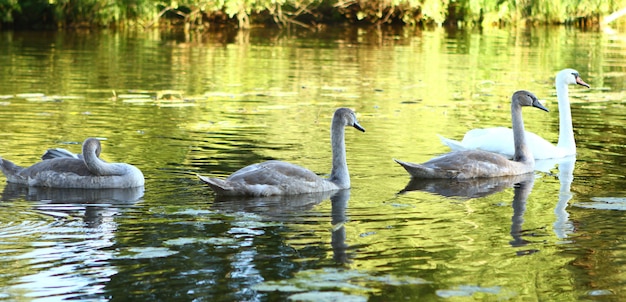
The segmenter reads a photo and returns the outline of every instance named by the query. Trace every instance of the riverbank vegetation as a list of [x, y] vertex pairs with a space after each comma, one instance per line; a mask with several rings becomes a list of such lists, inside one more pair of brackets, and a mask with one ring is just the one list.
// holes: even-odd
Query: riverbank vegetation
[[206, 29], [210, 27], [227, 26], [246, 28], [251, 26], [273, 24], [280, 27], [295, 26], [315, 28], [330, 24], [394, 24], [417, 25], [453, 25], [476, 26], [515, 24], [522, 22], [536, 24], [573, 24], [584, 26], [598, 24], [603, 17], [626, 6], [626, 0], [560, 0], [555, 1], [533, 0], [323, 0], [167, 0], [160, 1], [148, 0], [0, 0], [0, 23], [3, 28], [64, 28], [87, 27], [134, 27], [183, 26], [189, 29]]

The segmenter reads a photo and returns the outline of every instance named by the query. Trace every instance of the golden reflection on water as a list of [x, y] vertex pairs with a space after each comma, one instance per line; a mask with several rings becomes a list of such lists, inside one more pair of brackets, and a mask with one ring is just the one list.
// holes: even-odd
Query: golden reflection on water
[[[625, 117], [621, 106], [623, 42], [603, 34], [559, 27], [535, 29], [487, 29], [483, 32], [445, 30], [343, 31], [294, 35], [250, 32], [229, 36], [210, 34], [189, 39], [152, 33], [138, 36], [107, 32], [87, 36], [59, 33], [49, 36], [0, 32], [0, 40], [10, 42], [6, 52], [0, 53], [0, 77], [0, 156], [24, 165], [36, 162], [47, 147], [65, 147], [77, 153], [85, 136], [103, 137], [103, 159], [131, 163], [142, 169], [147, 178], [145, 198], [132, 215], [121, 214], [115, 234], [125, 241], [145, 243], [141, 234], [148, 233], [152, 244], [159, 245], [151, 225], [163, 234], [177, 234], [181, 224], [167, 222], [171, 212], [209, 208], [209, 220], [214, 211], [238, 212], [268, 205], [251, 203], [249, 207], [215, 203], [213, 194], [196, 180], [194, 174], [225, 176], [246, 165], [269, 159], [288, 160], [324, 175], [330, 172], [330, 120], [335, 107], [353, 107], [365, 132], [346, 130], [347, 155], [353, 187], [339, 223], [332, 218], [337, 209], [327, 199], [305, 208], [279, 212], [288, 216], [280, 230], [271, 234], [300, 256], [287, 259], [290, 264], [318, 267], [335, 266], [338, 258], [342, 268], [364, 271], [372, 275], [388, 274], [419, 277], [435, 284], [427, 290], [417, 285], [407, 291], [436, 296], [435, 289], [448, 294], [460, 287], [479, 285], [481, 289], [466, 295], [485, 299], [538, 297], [542, 300], [574, 300], [585, 296], [595, 280], [588, 276], [624, 261], [621, 245], [600, 240], [602, 260], [595, 256], [598, 242], [586, 238], [603, 231], [594, 223], [605, 213], [558, 204], [562, 194], [557, 169], [537, 174], [525, 203], [515, 202], [516, 190], [509, 186], [484, 197], [448, 198], [432, 192], [416, 191], [398, 194], [410, 181], [405, 171], [391, 160], [395, 157], [420, 162], [447, 151], [436, 134], [459, 139], [470, 128], [510, 125], [509, 98], [516, 89], [528, 89], [544, 100], [551, 113], [524, 110], [525, 128], [556, 143], [558, 132], [558, 113], [554, 84], [555, 73], [564, 68], [576, 68], [593, 89], [570, 88], [578, 151], [569, 205], [603, 194], [623, 195], [622, 169], [614, 164], [623, 157], [621, 120]], [[214, 214], [222, 219], [215, 228], [198, 224], [190, 236], [203, 236], [239, 218]], [[600, 290], [621, 291], [620, 272], [604, 277]], [[257, 237], [259, 258], [274, 264], [275, 255], [264, 255], [261, 248], [275, 244], [266, 237]], [[7, 207], [28, 212], [24, 221], [36, 220], [36, 213], [18, 201]], [[597, 225], [616, 223], [620, 218], [609, 215]], [[620, 233], [617, 228], [604, 235], [617, 241]], [[46, 98], [25, 98], [22, 93], [41, 93]], [[251, 261], [255, 269], [262, 270], [266, 263]], [[261, 271], [270, 278], [277, 278], [274, 272]], [[239, 281], [222, 277], [217, 283]], [[383, 284], [374, 291], [380, 295]], [[499, 287], [497, 293], [485, 293]]]

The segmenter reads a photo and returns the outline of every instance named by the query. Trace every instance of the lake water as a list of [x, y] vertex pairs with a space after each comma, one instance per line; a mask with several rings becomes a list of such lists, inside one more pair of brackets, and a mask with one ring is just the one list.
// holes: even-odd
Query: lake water
[[[48, 300], [263, 301], [335, 299], [339, 301], [422, 301], [507, 300], [528, 301], [621, 300], [626, 294], [626, 230], [625, 128], [626, 33], [558, 27], [493, 29], [480, 31], [395, 29], [374, 30], [338, 28], [324, 32], [253, 30], [249, 32], [190, 34], [147, 32], [0, 32], [0, 156], [22, 165], [34, 164], [48, 147], [62, 147], [77, 153], [86, 137], [102, 138], [104, 160], [136, 164], [146, 175], [145, 190], [70, 191], [38, 189], [9, 185], [0, 176], [0, 299], [15, 301]], [[558, 137], [558, 111], [553, 77], [563, 68], [575, 68], [592, 88], [569, 86], [578, 152], [576, 158], [546, 164], [548, 168], [530, 177], [503, 179], [487, 184], [443, 182], [411, 183], [408, 175], [392, 158], [419, 163], [448, 150], [436, 135], [460, 139], [468, 129], [510, 125], [510, 96], [518, 88], [534, 92], [552, 112], [524, 109], [525, 128], [555, 143]], [[330, 171], [329, 121], [336, 107], [353, 107], [366, 133], [346, 129], [347, 154], [353, 188], [340, 194], [259, 200], [220, 200], [196, 178], [196, 174], [224, 177], [246, 165], [270, 159], [288, 160], [324, 175]]]

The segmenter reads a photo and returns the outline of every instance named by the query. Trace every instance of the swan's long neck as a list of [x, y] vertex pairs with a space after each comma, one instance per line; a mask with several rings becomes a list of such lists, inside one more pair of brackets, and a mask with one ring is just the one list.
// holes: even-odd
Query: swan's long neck
[[570, 150], [575, 150], [575, 140], [573, 131], [571, 111], [569, 99], [568, 94], [568, 86], [565, 82], [558, 83], [557, 81], [556, 85], [558, 102], [559, 114], [559, 136], [558, 140], [557, 147]]
[[101, 176], [123, 175], [127, 173], [127, 169], [126, 165], [122, 164], [112, 163], [107, 163], [101, 160], [98, 156], [96, 152], [96, 148], [92, 148], [89, 146], [83, 146], [83, 155], [84, 161], [89, 170], [96, 175]]
[[345, 138], [345, 126], [340, 119], [334, 117], [331, 126], [331, 137], [332, 159], [332, 168], [330, 177], [328, 180], [334, 183], [341, 188], [350, 188], [350, 178], [346, 159]]
[[526, 163], [534, 163], [534, 158], [526, 145], [525, 130], [522, 115], [522, 108], [517, 102], [513, 101], [511, 106], [512, 120], [512, 127], [513, 131], [515, 152], [513, 158], [514, 162], [515, 161]]

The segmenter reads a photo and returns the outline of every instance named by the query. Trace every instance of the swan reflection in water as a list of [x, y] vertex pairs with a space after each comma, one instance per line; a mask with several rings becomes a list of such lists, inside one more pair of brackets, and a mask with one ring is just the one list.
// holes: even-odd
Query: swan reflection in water
[[[523, 218], [526, 207], [526, 201], [534, 185], [535, 175], [531, 173], [522, 175], [506, 177], [460, 180], [434, 180], [412, 179], [399, 194], [417, 190], [434, 193], [447, 197], [473, 198], [484, 197], [501, 191], [510, 187], [514, 187], [513, 211], [511, 233], [513, 239], [510, 245], [515, 246], [525, 245], [529, 242], [522, 238], [524, 231], [522, 230]], [[566, 238], [576, 229], [569, 219], [569, 215], [566, 209], [573, 195], [571, 191], [571, 185], [574, 179], [573, 172], [576, 160], [575, 155], [562, 158], [536, 161], [538, 166], [545, 173], [558, 164], [560, 188], [558, 201], [554, 209], [555, 219], [553, 230], [557, 238], [562, 239]]]
[[351, 262], [350, 257], [347, 251], [349, 247], [345, 242], [346, 236], [345, 224], [348, 220], [346, 214], [347, 207], [350, 196], [350, 190], [348, 189], [339, 191], [331, 197], [332, 208], [331, 213], [332, 234], [331, 244], [333, 251], [333, 257], [336, 263], [344, 264]]
[[[511, 229], [510, 233], [513, 239], [509, 242], [512, 247], [519, 247], [527, 245], [531, 241], [525, 240], [522, 236], [526, 233], [522, 228], [524, 220], [524, 215], [526, 208], [526, 202], [529, 195], [532, 190], [534, 183], [534, 174], [533, 177], [529, 177], [515, 184], [514, 185], [514, 196], [512, 204], [513, 211]], [[517, 251], [517, 255], [525, 255], [537, 252], [539, 250], [533, 249], [534, 250]]]
[[554, 167], [555, 164], [558, 164], [558, 171], [559, 169], [558, 178], [560, 183], [559, 198], [554, 210], [556, 219], [553, 225], [555, 235], [560, 239], [568, 238], [568, 235], [574, 232], [575, 228], [573, 224], [569, 219], [569, 215], [566, 209], [573, 196], [571, 191], [571, 187], [574, 177], [573, 175], [576, 159], [575, 155], [553, 160], [541, 160], [537, 163], [547, 167]]
[[2, 200], [6, 201], [23, 198], [29, 201], [38, 202], [34, 206], [37, 210], [42, 211], [51, 215], [60, 214], [70, 214], [75, 213], [77, 209], [84, 210], [84, 220], [88, 227], [99, 227], [109, 222], [110, 218], [118, 213], [120, 207], [125, 207], [133, 205], [143, 197], [144, 191], [144, 186], [139, 187], [116, 189], [79, 189], [36, 187], [30, 187], [25, 185], [12, 183], [7, 183], [2, 193]]
[[[414, 190], [419, 190], [434, 193], [447, 197], [456, 197], [473, 198], [484, 197], [502, 191], [507, 188], [514, 187], [514, 197], [512, 202], [513, 214], [511, 220], [512, 221], [510, 233], [513, 239], [509, 242], [512, 247], [519, 247], [527, 245], [530, 241], [523, 239], [523, 235], [527, 232], [522, 229], [524, 220], [523, 216], [526, 209], [526, 202], [529, 195], [533, 188], [535, 176], [532, 172], [527, 174], [504, 177], [461, 180], [449, 181], [445, 182], [439, 181], [426, 181], [413, 179], [401, 193]], [[538, 250], [517, 251], [518, 255], [532, 254]]]
[[[411, 191], [417, 190], [424, 191], [441, 195], [445, 197], [457, 197], [469, 199], [483, 197], [514, 187], [514, 196], [512, 204], [513, 211], [510, 234], [513, 239], [509, 242], [512, 247], [520, 247], [526, 245], [531, 242], [522, 238], [527, 232], [522, 227], [524, 220], [523, 216], [526, 208], [526, 202], [529, 195], [533, 188], [535, 176], [532, 172], [522, 175], [488, 178], [481, 178], [462, 180], [434, 180], [412, 179], [409, 183], [400, 193], [402, 194]], [[518, 250], [517, 255], [525, 255], [534, 253], [539, 250]]]
[[333, 250], [333, 258], [338, 263], [350, 263], [349, 256], [346, 251], [350, 247], [345, 243], [346, 237], [345, 223], [347, 220], [346, 212], [351, 189], [343, 189], [331, 191], [315, 193], [292, 195], [283, 195], [260, 197], [247, 197], [217, 196], [212, 206], [213, 209], [229, 212], [245, 212], [258, 214], [276, 221], [286, 221], [291, 220], [295, 217], [300, 217], [303, 212], [311, 209], [323, 201], [330, 199], [332, 208], [331, 211], [331, 246]]
[[[559, 178], [560, 184], [559, 197], [554, 210], [556, 218], [553, 224], [553, 231], [558, 239], [562, 239], [567, 238], [570, 234], [574, 232], [574, 227], [572, 223], [569, 219], [569, 215], [566, 210], [569, 202], [573, 195], [570, 190], [573, 179], [573, 171], [576, 159], [572, 156], [558, 159]], [[511, 233], [514, 240], [510, 242], [512, 246], [523, 246], [529, 242], [521, 238], [524, 232], [521, 227], [523, 223], [523, 217], [526, 207], [526, 201], [529, 195], [532, 190], [534, 178], [515, 184], [513, 206], [514, 212], [512, 220]], [[525, 254], [537, 252], [535, 249], [522, 252]], [[522, 253], [521, 250], [518, 254]]]
[[258, 197], [234, 196], [216, 195], [212, 208], [222, 211], [231, 212], [245, 212], [259, 214], [276, 220], [280, 220], [292, 218], [302, 212], [311, 209], [318, 204], [325, 200], [327, 200], [337, 191], [320, 192], [292, 195], [277, 195]]
[[515, 184], [523, 181], [529, 178], [534, 178], [534, 173], [525, 173], [527, 174], [508, 176], [483, 178], [463, 179], [424, 179], [412, 178], [403, 190], [398, 193], [403, 194], [410, 191], [423, 191], [437, 194], [446, 197], [452, 197], [467, 198], [467, 199], [484, 197], [504, 190], [511, 187]]

